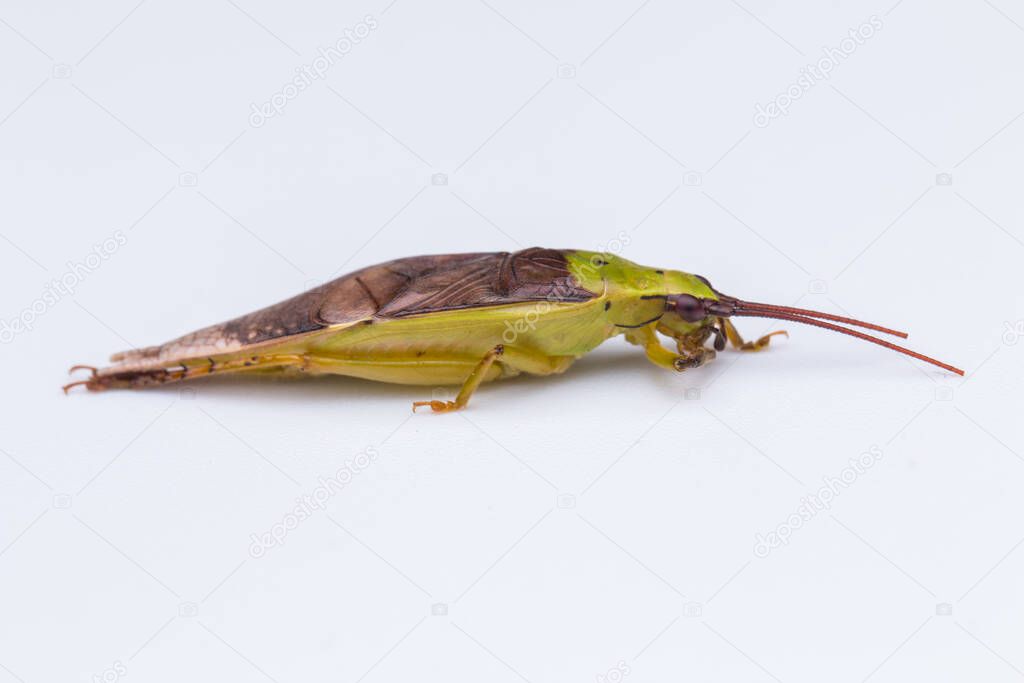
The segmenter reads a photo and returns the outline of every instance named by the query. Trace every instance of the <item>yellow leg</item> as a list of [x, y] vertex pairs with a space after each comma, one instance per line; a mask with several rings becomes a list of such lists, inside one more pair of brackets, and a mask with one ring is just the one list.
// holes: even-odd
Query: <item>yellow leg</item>
[[430, 406], [434, 413], [448, 412], [464, 408], [467, 404], [472, 395], [483, 381], [494, 362], [504, 354], [504, 345], [498, 345], [488, 352], [472, 371], [462, 386], [454, 401], [444, 401], [436, 400], [413, 402], [413, 411], [422, 406]]
[[500, 362], [505, 374], [510, 376], [523, 372], [538, 375], [549, 375], [564, 372], [576, 359], [572, 356], [551, 356], [521, 348], [498, 345], [486, 354], [482, 360], [475, 366], [463, 384], [454, 401], [446, 401], [434, 400], [413, 402], [414, 413], [418, 407], [430, 406], [433, 412], [449, 412], [465, 408], [473, 394], [482, 382], [488, 379], [488, 373], [496, 362]]
[[755, 352], [763, 350], [768, 347], [772, 336], [784, 335], [788, 338], [788, 333], [783, 330], [774, 331], [761, 337], [753, 342], [745, 342], [731, 321], [725, 318], [718, 318], [719, 323], [733, 347], [741, 351]]
[[445, 412], [465, 407], [474, 392], [482, 382], [523, 373], [548, 375], [562, 373], [575, 361], [575, 356], [552, 356], [527, 349], [499, 345], [490, 350], [480, 361], [457, 354], [424, 350], [365, 357], [340, 357], [323, 354], [320, 350], [286, 353], [264, 350], [261, 355], [241, 354], [211, 358], [191, 358], [178, 362], [131, 370], [121, 370], [115, 367], [100, 369], [79, 366], [73, 369], [90, 370], [90, 378], [68, 384], [66, 390], [82, 384], [91, 390], [114, 388], [138, 388], [215, 374], [277, 372], [317, 375], [334, 374], [394, 383], [433, 386], [462, 383], [462, 388], [454, 401], [424, 401], [415, 403], [413, 408], [428, 405], [436, 412]]
[[297, 354], [242, 355], [231, 357], [211, 358], [193, 358], [167, 364], [131, 369], [123, 369], [116, 366], [99, 369], [86, 366], [74, 366], [71, 370], [85, 369], [90, 371], [90, 378], [70, 383], [64, 387], [65, 394], [72, 387], [82, 385], [93, 392], [113, 388], [140, 388], [195, 378], [213, 374], [262, 371], [287, 367], [306, 369], [311, 361], [308, 356]]
[[695, 345], [689, 345], [679, 342], [679, 354], [673, 353], [664, 347], [657, 336], [654, 325], [629, 330], [626, 334], [626, 338], [629, 342], [643, 347], [647, 358], [657, 366], [680, 372], [689, 369], [699, 367], [714, 359], [716, 354], [714, 350]]

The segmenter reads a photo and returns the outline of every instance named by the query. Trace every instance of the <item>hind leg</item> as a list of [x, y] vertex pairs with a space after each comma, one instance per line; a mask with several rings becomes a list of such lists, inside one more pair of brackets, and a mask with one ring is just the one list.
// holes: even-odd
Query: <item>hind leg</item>
[[240, 355], [233, 357], [187, 359], [164, 366], [141, 369], [119, 369], [117, 365], [102, 369], [80, 366], [72, 369], [89, 369], [92, 374], [89, 378], [66, 385], [65, 392], [75, 386], [84, 386], [93, 392], [111, 388], [142, 388], [214, 374], [249, 372], [286, 371], [296, 374], [333, 374], [407, 385], [449, 385], [463, 383], [456, 401], [420, 401], [414, 407], [429, 405], [436, 413], [462, 409], [482, 382], [522, 373], [545, 375], [561, 373], [576, 359], [572, 356], [552, 356], [525, 349], [499, 345], [479, 359], [445, 351], [439, 352], [423, 350], [377, 355], [338, 357], [315, 352], [303, 353], [274, 353], [263, 355]]
[[217, 360], [213, 358], [195, 359], [172, 363], [166, 366], [136, 369], [120, 369], [116, 366], [99, 369], [91, 366], [77, 365], [72, 367], [69, 372], [85, 369], [91, 372], [87, 379], [72, 382], [62, 387], [64, 393], [77, 386], [82, 386], [91, 391], [100, 391], [112, 388], [142, 388], [214, 374], [286, 368], [305, 370], [310, 366], [310, 356], [295, 354], [270, 354], [261, 356], [252, 355], [224, 358]]

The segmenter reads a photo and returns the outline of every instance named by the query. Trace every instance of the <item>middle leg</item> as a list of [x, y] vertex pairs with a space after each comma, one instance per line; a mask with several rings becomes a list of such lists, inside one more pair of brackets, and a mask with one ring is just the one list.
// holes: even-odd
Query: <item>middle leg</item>
[[488, 352], [474, 368], [462, 386], [454, 401], [444, 401], [438, 400], [418, 401], [413, 403], [413, 413], [418, 407], [429, 406], [436, 413], [458, 410], [466, 406], [470, 398], [482, 382], [497, 359], [503, 355], [505, 350], [503, 345], [497, 345]]
[[[462, 386], [454, 401], [431, 400], [413, 402], [413, 412], [419, 407], [430, 406], [433, 412], [448, 412], [463, 409], [483, 381], [503, 376], [513, 376], [522, 372], [538, 375], [558, 374], [565, 371], [575, 359], [573, 356], [551, 356], [527, 349], [499, 344], [489, 351], [472, 370]], [[498, 372], [492, 372], [496, 368]]]

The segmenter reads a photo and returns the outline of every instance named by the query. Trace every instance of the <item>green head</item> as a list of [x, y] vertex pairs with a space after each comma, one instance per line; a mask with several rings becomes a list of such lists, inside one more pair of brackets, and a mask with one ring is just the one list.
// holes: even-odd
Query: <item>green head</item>
[[960, 369], [881, 339], [834, 323], [838, 322], [903, 338], [908, 337], [906, 333], [848, 317], [799, 308], [746, 301], [720, 293], [702, 276], [683, 273], [673, 273], [674, 282], [665, 300], [665, 312], [659, 323], [659, 330], [677, 338], [681, 335], [693, 335], [706, 329], [703, 339], [711, 332], [716, 333], [715, 348], [721, 351], [725, 345], [724, 331], [714, 322], [732, 317], [757, 317], [783, 320], [817, 327], [856, 337], [932, 364], [960, 375], [965, 374]]
[[[718, 300], [718, 294], [707, 279], [701, 276], [679, 271], [665, 271], [665, 289], [668, 293], [664, 313], [658, 325], [659, 331], [676, 339], [705, 336], [704, 330], [717, 331], [714, 316], [706, 314], [705, 305], [701, 302], [713, 302]], [[716, 348], [724, 345], [724, 338], [720, 334], [716, 338]]]
[[610, 323], [624, 330], [654, 324], [658, 331], [679, 341], [702, 344], [711, 334], [715, 334], [715, 349], [722, 350], [726, 341], [724, 319], [732, 317], [756, 317], [777, 319], [826, 329], [858, 338], [919, 359], [961, 375], [962, 370], [892, 343], [836, 323], [868, 329], [906, 339], [906, 333], [847, 317], [805, 309], [746, 301], [720, 293], [704, 276], [677, 271], [649, 268], [612, 255], [586, 251], [566, 250], [565, 255], [574, 278], [589, 290], [615, 299], [614, 308], [609, 310]]

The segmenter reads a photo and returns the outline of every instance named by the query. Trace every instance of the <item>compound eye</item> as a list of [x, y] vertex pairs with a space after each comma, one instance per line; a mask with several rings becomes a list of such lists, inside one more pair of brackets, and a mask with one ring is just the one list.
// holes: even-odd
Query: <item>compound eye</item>
[[688, 294], [682, 294], [675, 298], [675, 312], [685, 321], [691, 323], [698, 323], [705, 319], [706, 315], [706, 310], [702, 301]]

